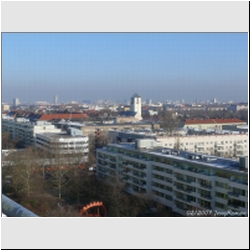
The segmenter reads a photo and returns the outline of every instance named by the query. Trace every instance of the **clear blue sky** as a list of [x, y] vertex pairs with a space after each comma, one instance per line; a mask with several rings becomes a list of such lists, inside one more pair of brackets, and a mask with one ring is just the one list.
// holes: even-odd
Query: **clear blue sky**
[[242, 33], [2, 33], [2, 102], [11, 102], [16, 96], [23, 103], [27, 102], [42, 101], [53, 102], [53, 96], [58, 94], [59, 102], [90, 100], [104, 100], [121, 101], [128, 100], [136, 92], [145, 100], [149, 98], [154, 101], [177, 100], [193, 101], [198, 100], [209, 100], [215, 97], [222, 102], [232, 100], [236, 102], [248, 100], [248, 33]]

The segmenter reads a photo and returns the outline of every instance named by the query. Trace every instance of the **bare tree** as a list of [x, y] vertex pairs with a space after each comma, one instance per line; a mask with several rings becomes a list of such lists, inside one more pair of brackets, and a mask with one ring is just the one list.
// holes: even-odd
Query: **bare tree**
[[37, 161], [37, 154], [35, 149], [31, 147], [30, 147], [23, 150], [18, 152], [18, 151], [13, 153], [8, 156], [6, 160], [10, 163], [9, 166], [6, 166], [7, 170], [7, 173], [11, 176], [12, 188], [13, 188], [15, 193], [20, 196], [30, 196], [32, 192], [36, 189], [38, 181], [37, 177], [37, 173], [39, 169], [39, 165]]
[[68, 181], [68, 177], [66, 174], [68, 173], [69, 169], [67, 159], [61, 152], [60, 154], [60, 150], [55, 150], [54, 149], [53, 154], [50, 155], [50, 165], [49, 169], [51, 177], [49, 181], [52, 186], [53, 189], [54, 187], [57, 191], [57, 195], [60, 200], [62, 197], [62, 189], [67, 185]]
[[173, 116], [171, 112], [164, 110], [163, 113], [160, 124], [161, 128], [162, 128], [166, 131], [168, 135], [173, 135], [177, 130], [179, 126], [180, 122], [179, 118], [177, 116]]

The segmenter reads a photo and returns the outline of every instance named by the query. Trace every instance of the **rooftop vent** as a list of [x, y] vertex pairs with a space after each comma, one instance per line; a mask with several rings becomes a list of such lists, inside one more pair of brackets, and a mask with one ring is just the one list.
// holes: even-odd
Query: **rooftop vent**
[[180, 153], [180, 151], [178, 150], [172, 150], [171, 154], [172, 152], [172, 155], [179, 155]]
[[171, 151], [166, 149], [162, 149], [162, 153], [169, 154], [167, 155], [171, 154]]
[[217, 160], [217, 157], [205, 156], [207, 157], [203, 157], [205, 161], [209, 162]]
[[187, 158], [190, 159], [194, 159], [194, 155], [187, 155]]

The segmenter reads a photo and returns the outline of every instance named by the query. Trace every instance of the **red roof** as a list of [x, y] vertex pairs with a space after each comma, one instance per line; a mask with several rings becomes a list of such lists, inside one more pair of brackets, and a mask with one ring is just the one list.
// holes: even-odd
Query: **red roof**
[[44, 114], [38, 119], [40, 120], [51, 121], [49, 120], [56, 119], [87, 119], [88, 117], [88, 115], [86, 114]]
[[245, 123], [245, 122], [239, 119], [233, 118], [235, 119], [202, 119], [186, 120], [185, 125], [200, 124], [218, 124], [233, 123], [231, 124], [238, 123]]

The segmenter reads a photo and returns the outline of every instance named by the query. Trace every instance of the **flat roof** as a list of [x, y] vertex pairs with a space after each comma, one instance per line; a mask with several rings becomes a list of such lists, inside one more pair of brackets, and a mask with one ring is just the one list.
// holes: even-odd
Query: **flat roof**
[[38, 133], [38, 135], [44, 135], [51, 138], [86, 138], [89, 136], [74, 135], [75, 136], [65, 133]]
[[[219, 168], [220, 169], [236, 171], [242, 173], [246, 173], [248, 172], [245, 172], [249, 170], [240, 168], [240, 162], [236, 160], [209, 155], [202, 154], [185, 151], [177, 150], [169, 148], [163, 147], [136, 149], [135, 144], [136, 143], [123, 143], [119, 144], [110, 144], [107, 146], [114, 146], [120, 148], [131, 150], [135, 150], [141, 152], [143, 152], [157, 156], [165, 157], [169, 159], [178, 160], [183, 160], [187, 161], [191, 163], [198, 163], [205, 166], [214, 167], [217, 169]], [[107, 151], [107, 147], [102, 149], [106, 149]]]

